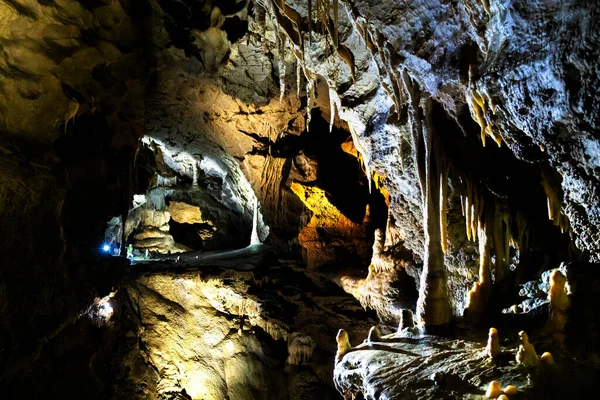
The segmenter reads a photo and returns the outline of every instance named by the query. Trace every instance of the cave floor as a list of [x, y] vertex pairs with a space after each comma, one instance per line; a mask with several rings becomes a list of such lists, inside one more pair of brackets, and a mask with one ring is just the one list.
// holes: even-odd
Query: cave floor
[[260, 244], [261, 245], [251, 245], [244, 248], [232, 250], [211, 251], [207, 252], [197, 251], [182, 253], [175, 255], [167, 255], [160, 257], [149, 259], [136, 259], [131, 265], [130, 270], [134, 272], [156, 272], [170, 270], [178, 270], [183, 271], [203, 268], [204, 269], [230, 269], [240, 271], [249, 271], [268, 266], [273, 263], [276, 259], [269, 246]]
[[[173, 304], [181, 305], [181, 315], [193, 315], [195, 308], [184, 299], [190, 295], [210, 299], [217, 293], [224, 305], [219, 311], [232, 316], [241, 331], [258, 327], [279, 341], [296, 332], [312, 334], [320, 349], [326, 350], [319, 361], [307, 364], [316, 371], [333, 370], [333, 383], [339, 392], [361, 399], [482, 399], [491, 381], [500, 381], [503, 388], [511, 384], [519, 390], [517, 398], [528, 399], [559, 398], [567, 395], [575, 399], [598, 374], [598, 369], [553, 351], [558, 362], [532, 371], [518, 365], [515, 360], [517, 347], [514, 339], [517, 325], [521, 328], [528, 323], [538, 325], [533, 315], [504, 315], [497, 323], [503, 337], [502, 352], [493, 360], [484, 354], [485, 333], [463, 320], [449, 333], [442, 335], [427, 335], [415, 328], [389, 334], [370, 342], [366, 339], [368, 327], [378, 324], [376, 320], [338, 288], [333, 290], [334, 284], [313, 275], [287, 261], [279, 260], [267, 245], [255, 245], [235, 250], [185, 253], [147, 260], [138, 260], [130, 266], [130, 281], [127, 291], [138, 309], [154, 293], [161, 293], [151, 303], [149, 316], [139, 315], [145, 326], [154, 325], [154, 315], [168, 315]], [[349, 351], [334, 367], [335, 331], [340, 328], [349, 330], [354, 341], [365, 340]], [[236, 304], [253, 304], [254, 311], [243, 310]], [[550, 344], [540, 344], [538, 351], [553, 350]], [[396, 329], [379, 325], [384, 333]], [[180, 335], [174, 327], [169, 335]], [[154, 347], [164, 346], [161, 340]], [[182, 289], [187, 295], [176, 294]], [[194, 357], [203, 357], [201, 352]]]

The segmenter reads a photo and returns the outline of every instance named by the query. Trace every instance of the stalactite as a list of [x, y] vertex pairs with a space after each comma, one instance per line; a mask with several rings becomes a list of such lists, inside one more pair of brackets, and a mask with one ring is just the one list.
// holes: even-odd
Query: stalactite
[[480, 200], [476, 186], [472, 185], [472, 195], [471, 208], [472, 206], [470, 223], [471, 235], [474, 242], [477, 238], [479, 221], [480, 205], [481, 205]]
[[366, 43], [365, 33], [358, 22], [356, 17], [353, 13], [350, 7], [344, 7], [346, 8], [347, 16], [353, 28], [357, 33], [359, 37], [359, 39], [361, 39]]
[[441, 244], [440, 221], [439, 179], [440, 175], [440, 150], [431, 119], [432, 101], [430, 97], [423, 104], [424, 124], [420, 133], [423, 146], [419, 148], [424, 152], [424, 164], [417, 164], [419, 169], [424, 167], [424, 175], [425, 179], [422, 210], [423, 214], [423, 225], [425, 232], [424, 262], [417, 305], [417, 311], [421, 325], [426, 327], [443, 325], [449, 323], [451, 318], [451, 311], [449, 303], [443, 252]]
[[334, 35], [333, 33], [334, 39], [334, 46], [337, 48], [339, 44], [339, 40], [338, 35], [339, 37], [338, 18], [338, 0], [332, 0], [333, 15], [334, 31]]
[[312, 24], [313, 20], [312, 19], [312, 0], [308, 0], [307, 4], [308, 20], [308, 31], [309, 45], [312, 45], [312, 29], [313, 31]]
[[297, 59], [296, 68], [296, 74], [297, 94], [297, 98], [300, 99], [300, 92], [301, 80], [302, 66], [301, 61], [298, 57]]
[[480, 0], [481, 2], [481, 4], [488, 15], [492, 14], [491, 13], [490, 5], [489, 0]]
[[529, 228], [527, 218], [525, 218], [521, 212], [517, 212], [515, 224], [516, 226], [516, 240], [517, 246], [522, 253], [528, 250], [529, 246]]
[[365, 29], [364, 27], [365, 33], [365, 39], [367, 47], [373, 56], [377, 53], [377, 49], [369, 31], [368, 28], [367, 22], [365, 20]]
[[554, 183], [550, 176], [550, 172], [547, 167], [541, 167], [542, 182], [541, 182], [547, 197], [547, 206], [549, 219], [552, 220], [554, 225], [559, 227], [562, 233], [567, 232], [572, 233], [568, 219], [562, 210], [561, 200], [559, 197], [561, 190], [559, 186]]
[[348, 66], [350, 69], [351, 77], [353, 82], [357, 81], [356, 80], [355, 69], [354, 56], [353, 54], [346, 46], [342, 45], [338, 45], [337, 49], [336, 50], [338, 54], [342, 59]]
[[[359, 161], [362, 160], [366, 176], [370, 178], [372, 176], [369, 164], [370, 158], [368, 153], [364, 149], [360, 143], [358, 135], [350, 124], [349, 128], [354, 145], [359, 155]], [[371, 192], [371, 179], [368, 179], [368, 188], [370, 194]]]
[[480, 224], [478, 224], [480, 269], [479, 267], [479, 281], [474, 283], [473, 287], [469, 292], [467, 304], [464, 314], [473, 320], [478, 320], [485, 309], [491, 290], [491, 239], [489, 233], [490, 217], [490, 211], [485, 211], [482, 215]]
[[278, 67], [279, 69], [280, 91], [280, 97], [279, 101], [282, 102], [285, 92], [285, 80], [286, 70], [285, 59], [286, 39], [286, 35], [280, 33], [279, 38], [280, 47], [279, 50], [279, 63]]
[[335, 90], [330, 86], [329, 85], [329, 89], [330, 109], [330, 124], [329, 129], [330, 127], [330, 132], [332, 132], [332, 130], [335, 118], [336, 106], [334, 99], [334, 98], [337, 94]]
[[306, 128], [308, 132], [311, 120], [311, 112], [312, 106], [314, 99], [314, 82], [311, 78], [310, 80], [307, 76], [307, 86], [306, 90], [307, 96], [307, 106], [306, 114], [307, 112], [306, 121]]
[[471, 185], [469, 180], [466, 180], [466, 192], [464, 197], [465, 199], [465, 211], [466, 231], [467, 239], [471, 241], [471, 209], [472, 211], [471, 202], [472, 198], [471, 191]]
[[[502, 140], [502, 137], [493, 130], [492, 125], [486, 118], [486, 112], [488, 108], [486, 101], [487, 97], [480, 94], [474, 89], [470, 89], [468, 92], [467, 98], [472, 112], [474, 116], [474, 120], [478, 123], [481, 129], [481, 140], [484, 147], [485, 147], [485, 140], [486, 136], [490, 136], [500, 148]], [[495, 106], [493, 106], [490, 99], [490, 108], [494, 114], [495, 112]]]
[[440, 203], [439, 207], [440, 211], [440, 222], [441, 242], [442, 250], [445, 254], [447, 251], [448, 242], [447, 235], [447, 224], [448, 202], [447, 196], [448, 188], [448, 167], [445, 162], [441, 168], [442, 170], [440, 173]]
[[509, 217], [507, 213], [500, 209], [500, 205], [496, 204], [492, 227], [491, 231], [493, 246], [495, 257], [495, 277], [497, 282], [502, 280], [508, 271], [509, 263], [510, 238]]
[[423, 145], [422, 134], [422, 124], [419, 115], [419, 97], [414, 83], [406, 70], [403, 70], [402, 75], [404, 87], [409, 99], [408, 105], [409, 117], [409, 123], [411, 135], [411, 139], [415, 161], [421, 192], [422, 201], [424, 204], [425, 198], [425, 160], [420, 159], [420, 155], [424, 153], [422, 149]]

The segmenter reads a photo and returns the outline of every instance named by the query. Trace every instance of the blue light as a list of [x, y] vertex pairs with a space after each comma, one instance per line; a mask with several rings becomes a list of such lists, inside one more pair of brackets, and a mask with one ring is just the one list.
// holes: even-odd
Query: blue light
[[109, 252], [110, 250], [110, 246], [108, 245], [104, 245], [103, 247], [103, 251], [105, 252]]

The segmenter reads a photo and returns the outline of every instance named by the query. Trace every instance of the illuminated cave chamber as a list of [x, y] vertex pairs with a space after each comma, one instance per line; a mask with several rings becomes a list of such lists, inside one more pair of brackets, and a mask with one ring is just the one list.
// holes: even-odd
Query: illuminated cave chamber
[[147, 258], [152, 255], [177, 253], [204, 250], [241, 248], [250, 243], [256, 207], [256, 235], [259, 241], [267, 237], [269, 229], [263, 222], [263, 217], [256, 206], [259, 202], [248, 183], [240, 172], [232, 175], [227, 164], [209, 157], [191, 153], [176, 147], [169, 147], [159, 140], [144, 137], [137, 158], [134, 173], [134, 193], [132, 207], [128, 210], [124, 225], [121, 217], [113, 217], [108, 225], [104, 240], [112, 248], [126, 247], [131, 256], [137, 258]]
[[499, 398], [584, 398], [590, 394], [599, 371], [600, 211], [600, 135], [598, 12], [594, 3], [571, 0], [541, 2], [485, 0], [444, 1], [166, 0], [12, 0], [0, 3], [0, 386], [4, 398], [263, 400]]

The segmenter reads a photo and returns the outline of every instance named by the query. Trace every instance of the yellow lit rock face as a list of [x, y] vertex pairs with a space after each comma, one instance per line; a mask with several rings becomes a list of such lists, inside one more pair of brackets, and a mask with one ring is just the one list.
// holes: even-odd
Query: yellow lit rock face
[[183, 223], [192, 224], [205, 222], [202, 218], [202, 216], [200, 208], [183, 202], [178, 202], [172, 201], [169, 205], [169, 212], [171, 215], [171, 219], [179, 223]]
[[359, 154], [352, 140], [348, 140], [341, 145], [343, 151], [357, 158], [359, 158]]
[[343, 249], [363, 259], [367, 258], [369, 250], [365, 227], [352, 221], [342, 214], [327, 198], [324, 190], [317, 187], [303, 185], [295, 182], [291, 186], [292, 190], [313, 214], [309, 222], [298, 235], [299, 242], [306, 251], [306, 261], [309, 269], [314, 269], [336, 259], [336, 249]]
[[[100, 111], [107, 113], [109, 123], [119, 134], [115, 136], [113, 144], [117, 147], [125, 143], [133, 145], [143, 112], [143, 80], [141, 46], [137, 42], [134, 24], [123, 1], [107, 1], [88, 7], [75, 0], [66, 0], [45, 2], [19, 0], [0, 3], [0, 40], [2, 47], [0, 58], [0, 74], [2, 78], [0, 94], [0, 131], [44, 142], [51, 142], [63, 133], [62, 124], [72, 125], [79, 115]], [[120, 52], [124, 47], [133, 49], [126, 54]], [[104, 79], [107, 75], [98, 71], [110, 72], [111, 79]], [[85, 39], [94, 36], [94, 41]]]
[[179, 276], [156, 275], [138, 279], [128, 290], [130, 297], [138, 310], [144, 328], [140, 338], [144, 344], [149, 362], [157, 368], [159, 376], [158, 395], [185, 390], [192, 399], [214, 400], [231, 399], [274, 399], [280, 388], [269, 387], [267, 383], [274, 381], [270, 375], [275, 373], [272, 368], [266, 346], [254, 335], [249, 332], [251, 326], [262, 326], [276, 338], [283, 336], [285, 331], [274, 323], [261, 319], [261, 304], [244, 295], [245, 286], [226, 287], [220, 279], [203, 280], [197, 275]]

